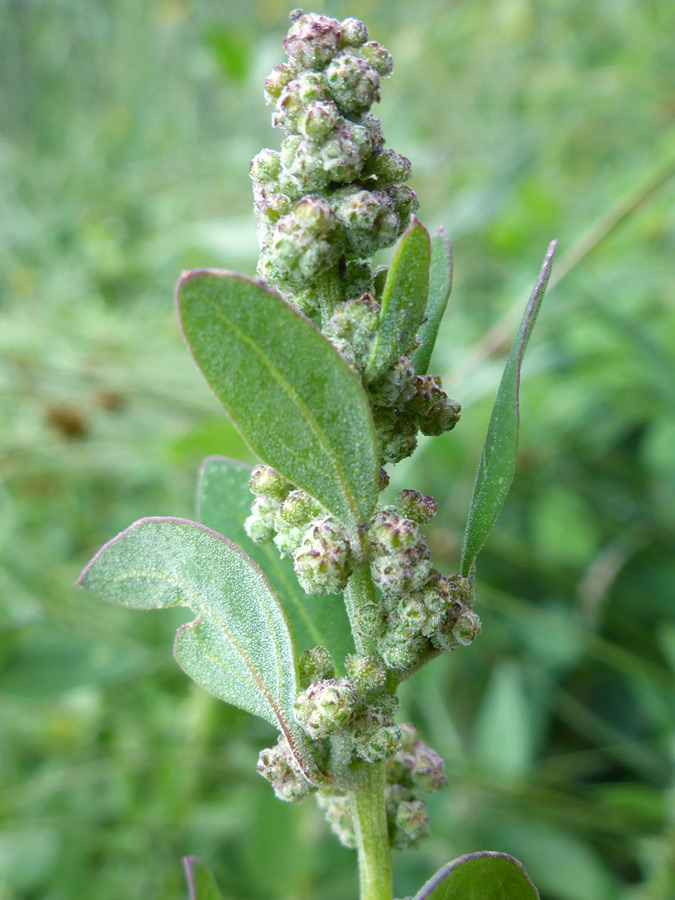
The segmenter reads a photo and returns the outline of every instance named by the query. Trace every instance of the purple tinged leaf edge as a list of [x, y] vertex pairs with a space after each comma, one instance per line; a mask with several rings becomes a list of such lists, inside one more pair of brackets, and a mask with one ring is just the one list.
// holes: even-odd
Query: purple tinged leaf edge
[[523, 865], [518, 859], [506, 853], [495, 851], [477, 851], [459, 857], [445, 865], [432, 876], [414, 897], [413, 900], [427, 900], [435, 889], [454, 871], [461, 865], [470, 860], [481, 858], [499, 858], [509, 860], [519, 868], [534, 892], [535, 897], [539, 898], [539, 894]]
[[[104, 544], [84, 568], [75, 584], [88, 591], [83, 582], [88, 572], [112, 545], [141, 525], [156, 522], [171, 522], [176, 524], [193, 526], [217, 538], [239, 554], [262, 578], [270, 593], [276, 600], [289, 632], [295, 653], [296, 682], [298, 678], [298, 664], [295, 640], [287, 613], [277, 593], [258, 564], [253, 560], [236, 544], [218, 532], [202, 524], [182, 517], [160, 516], [152, 516], [139, 519]], [[285, 735], [296, 759], [307, 779], [313, 783], [322, 782], [322, 777], [314, 765], [310, 753], [307, 754], [310, 765], [298, 745], [290, 725], [276, 703], [272, 703], [267, 699], [278, 721], [281, 732]], [[180, 626], [174, 639], [174, 649], [182, 631], [201, 623], [201, 619], [198, 615], [195, 619]], [[204, 461], [205, 464], [208, 459], [224, 457], [213, 456]]]

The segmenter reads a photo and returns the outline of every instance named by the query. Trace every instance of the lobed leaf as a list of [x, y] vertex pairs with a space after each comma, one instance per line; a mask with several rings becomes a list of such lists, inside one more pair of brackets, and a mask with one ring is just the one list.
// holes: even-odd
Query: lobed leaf
[[274, 543], [256, 544], [248, 535], [243, 524], [250, 511], [253, 496], [248, 486], [252, 467], [225, 457], [210, 457], [204, 461], [200, 474], [197, 495], [198, 518], [202, 523], [227, 536], [239, 546], [260, 566], [279, 596], [289, 619], [299, 652], [320, 645], [329, 650], [340, 673], [344, 674], [343, 660], [347, 654], [354, 652], [353, 640], [343, 598], [335, 596], [316, 597], [305, 593], [298, 584], [290, 557], [282, 559]]
[[419, 329], [424, 316], [429, 290], [430, 239], [427, 229], [414, 217], [412, 223], [401, 237], [388, 273], [383, 293], [378, 331], [364, 373], [365, 382], [374, 381], [386, 372], [396, 360], [410, 348]]
[[167, 608], [178, 605], [188, 606], [198, 617], [192, 622], [182, 626], [177, 633], [174, 651], [177, 661], [191, 678], [221, 699], [269, 721], [285, 734], [308, 778], [312, 764], [301, 732], [293, 719], [293, 705], [298, 692], [296, 657], [292, 635], [281, 603], [257, 565], [233, 543], [211, 529], [187, 520], [172, 518], [142, 518], [104, 546], [84, 570], [77, 583], [117, 605], [139, 609]]
[[183, 864], [189, 891], [189, 900], [224, 900], [218, 887], [214, 877], [202, 861], [196, 856], [183, 857]]
[[429, 880], [415, 896], [414, 900], [539, 900], [539, 894], [527, 875], [522, 863], [507, 854], [488, 851], [483, 851], [460, 857], [442, 868]]
[[452, 289], [453, 275], [453, 263], [452, 246], [443, 229], [439, 229], [438, 233], [432, 237], [429, 272], [429, 288], [424, 320], [419, 329], [418, 334], [421, 344], [411, 355], [416, 372], [422, 375], [427, 373], [443, 315]]
[[252, 450], [265, 462], [277, 469], [291, 482], [309, 492], [356, 533], [358, 526], [371, 520], [378, 492], [378, 465], [375, 434], [369, 404], [359, 381], [337, 352], [312, 323], [273, 292], [240, 275], [224, 271], [202, 270], [184, 274], [177, 289], [179, 312], [185, 336], [197, 364]]
[[539, 277], [526, 308], [517, 334], [508, 357], [491, 416], [475, 483], [463, 545], [461, 568], [462, 574], [467, 578], [474, 570], [476, 558], [484, 544], [501, 510], [514, 478], [518, 446], [519, 428], [519, 394], [522, 362], [525, 350], [534, 326], [546, 289], [556, 245], [554, 240], [549, 246]]

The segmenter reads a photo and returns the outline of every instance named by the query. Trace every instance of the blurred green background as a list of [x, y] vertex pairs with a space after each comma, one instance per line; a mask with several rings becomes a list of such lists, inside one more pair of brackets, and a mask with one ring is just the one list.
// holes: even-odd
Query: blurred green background
[[[456, 262], [455, 288], [432, 366], [465, 409], [461, 425], [394, 469], [394, 484], [435, 494], [441, 510], [429, 534], [437, 566], [454, 571], [480, 448], [514, 320], [552, 237], [560, 239], [554, 282], [525, 362], [521, 455], [515, 488], [479, 564], [479, 607], [485, 631], [474, 646], [438, 660], [405, 687], [401, 721], [412, 720], [446, 760], [451, 786], [431, 799], [433, 837], [419, 852], [395, 853], [397, 894], [411, 895], [436, 868], [458, 854], [487, 847], [522, 857], [546, 900], [671, 900], [675, 895], [675, 617], [675, 298], [672, 280], [675, 87], [672, 66], [675, 7], [669, 0], [355, 0], [314, 4], [314, 11], [365, 18], [372, 36], [393, 51], [396, 67], [379, 110], [389, 145], [412, 159], [423, 221], [453, 237]], [[181, 344], [172, 304], [173, 285], [183, 268], [213, 265], [253, 273], [257, 257], [247, 163], [262, 146], [279, 146], [262, 98], [262, 79], [280, 60], [289, 7], [277, 0], [0, 0], [0, 673], [0, 900], [184, 899], [180, 856], [197, 853], [213, 868], [228, 900], [337, 900], [356, 896], [355, 857], [332, 838], [312, 801], [297, 807], [280, 803], [254, 769], [258, 751], [274, 739], [270, 727], [208, 697], [183, 676], [171, 658], [171, 641], [182, 614], [133, 614], [97, 602], [73, 586], [79, 571], [100, 544], [143, 514], [193, 516], [193, 491], [200, 458], [214, 452], [250, 459]]]

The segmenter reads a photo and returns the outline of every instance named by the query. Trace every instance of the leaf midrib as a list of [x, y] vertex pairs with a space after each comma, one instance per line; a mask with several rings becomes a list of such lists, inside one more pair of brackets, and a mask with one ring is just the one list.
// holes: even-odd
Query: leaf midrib
[[291, 400], [304, 412], [311, 428], [325, 453], [330, 460], [341, 484], [350, 511], [354, 521], [359, 522], [359, 514], [356, 503], [356, 499], [351, 489], [343, 468], [338, 458], [332, 453], [324, 431], [307, 405], [292, 387], [285, 377], [272, 363], [256, 342], [232, 321], [207, 293], [205, 300], [226, 325], [232, 328], [237, 334], [256, 354], [264, 363], [274, 379]]

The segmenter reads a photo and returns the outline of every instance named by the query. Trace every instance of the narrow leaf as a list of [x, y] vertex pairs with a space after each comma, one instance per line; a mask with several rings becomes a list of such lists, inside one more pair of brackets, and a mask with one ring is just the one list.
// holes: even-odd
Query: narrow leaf
[[451, 292], [453, 279], [453, 263], [452, 246], [443, 229], [439, 229], [438, 233], [431, 238], [431, 252], [429, 274], [429, 292], [425, 315], [425, 319], [419, 329], [420, 346], [413, 352], [412, 357], [416, 372], [421, 375], [427, 373], [443, 315]]
[[371, 382], [383, 375], [400, 356], [408, 352], [421, 325], [427, 303], [429, 287], [430, 240], [427, 229], [414, 217], [412, 222], [401, 238], [388, 272], [382, 298], [379, 327], [364, 374], [365, 381]]
[[200, 474], [197, 496], [198, 519], [203, 524], [228, 537], [244, 550], [261, 568], [278, 594], [289, 618], [299, 652], [320, 645], [329, 650], [339, 671], [343, 674], [343, 661], [346, 655], [354, 652], [353, 640], [343, 598], [335, 596], [316, 597], [305, 593], [298, 584], [290, 557], [282, 559], [275, 545], [271, 543], [260, 545], [250, 539], [244, 527], [244, 522], [250, 511], [253, 496], [248, 486], [251, 468], [243, 463], [223, 457], [210, 457], [204, 461]]
[[189, 900], [224, 900], [218, 887], [214, 877], [201, 860], [195, 856], [191, 856], [183, 858], [183, 864], [189, 891]]
[[172, 518], [149, 518], [138, 521], [104, 546], [86, 567], [77, 583], [115, 604], [136, 609], [165, 608], [178, 605], [188, 606], [198, 617], [178, 630], [175, 646], [176, 659], [189, 676], [219, 698], [268, 720], [285, 734], [307, 776], [310, 758], [302, 734], [293, 719], [293, 705], [298, 692], [295, 646], [282, 605], [257, 565], [233, 543], [210, 529], [187, 520]]
[[186, 273], [178, 283], [178, 306], [184, 333], [197, 364], [252, 450], [297, 486], [303, 488], [356, 531], [358, 526], [369, 521], [376, 503], [378, 466], [374, 427], [367, 398], [355, 375], [312, 323], [275, 294], [248, 279], [230, 272], [205, 270]]
[[522, 360], [545, 293], [556, 245], [554, 240], [549, 246], [540, 275], [526, 308], [517, 334], [508, 357], [491, 416], [475, 483], [463, 546], [461, 569], [464, 576], [469, 576], [474, 568], [477, 555], [483, 546], [502, 508], [514, 477], [518, 446], [519, 426], [519, 395]]
[[521, 862], [506, 854], [488, 851], [484, 851], [463, 856], [441, 868], [419, 891], [413, 900], [539, 900], [539, 895], [527, 874]]

